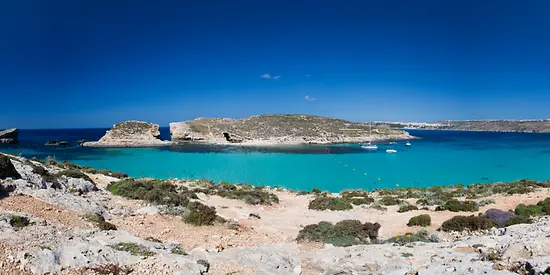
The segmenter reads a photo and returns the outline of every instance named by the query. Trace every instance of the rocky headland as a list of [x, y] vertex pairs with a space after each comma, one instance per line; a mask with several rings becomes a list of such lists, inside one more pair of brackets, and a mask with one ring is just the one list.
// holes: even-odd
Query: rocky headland
[[15, 128], [11, 128], [6, 130], [0, 131], [0, 145], [1, 143], [6, 144], [13, 144], [18, 142], [18, 138], [19, 130]]
[[355, 190], [332, 194], [314, 188], [311, 192], [213, 182], [207, 180], [193, 181], [141, 179], [132, 179], [123, 174], [105, 170], [97, 170], [51, 159], [45, 161], [0, 154], [0, 274], [304, 274], [420, 274], [548, 274], [550, 270], [550, 182], [524, 181], [475, 185], [381, 190], [370, 192]]
[[148, 147], [165, 146], [171, 143], [168, 141], [164, 141], [160, 139], [159, 125], [147, 122], [135, 121], [125, 121], [114, 125], [112, 129], [108, 130], [106, 134], [98, 141], [87, 142], [83, 142], [81, 146], [96, 147]]
[[262, 145], [313, 144], [342, 143], [352, 143], [383, 140], [400, 140], [413, 138], [407, 132], [386, 127], [371, 127], [367, 124], [347, 121], [333, 118], [305, 115], [278, 114], [274, 115], [263, 115], [253, 116], [242, 119], [214, 118], [198, 118], [190, 121], [169, 123], [172, 140], [178, 142], [201, 142], [217, 144]]
[[542, 119], [540, 120], [473, 120], [457, 121], [449, 120], [436, 123], [415, 123], [393, 122], [377, 122], [378, 125], [387, 125], [393, 128], [410, 128], [430, 130], [446, 130], [469, 131], [507, 132], [545, 133], [550, 133], [550, 119]]

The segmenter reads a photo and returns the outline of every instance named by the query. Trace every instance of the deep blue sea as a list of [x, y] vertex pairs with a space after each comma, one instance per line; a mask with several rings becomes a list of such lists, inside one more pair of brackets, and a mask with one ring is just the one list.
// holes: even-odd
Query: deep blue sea
[[[362, 188], [367, 189], [415, 186], [422, 187], [437, 185], [447, 185], [509, 181], [527, 178], [539, 180], [550, 179], [550, 134], [469, 132], [453, 131], [432, 131], [410, 130], [411, 134], [421, 138], [412, 141], [412, 146], [406, 148], [403, 141], [395, 145], [380, 142], [378, 152], [363, 151], [357, 144], [288, 146], [282, 147], [264, 147], [206, 146], [192, 145], [142, 149], [128, 148], [123, 149], [78, 147], [77, 139], [98, 140], [108, 129], [71, 129], [67, 130], [20, 130], [19, 145], [0, 145], [1, 152], [41, 158], [52, 156], [60, 161], [65, 160], [82, 165], [124, 172], [134, 177], [178, 178], [195, 179], [206, 178], [216, 181], [285, 187], [293, 189], [309, 190], [315, 187], [334, 192], [350, 188]], [[48, 147], [43, 144], [49, 140], [69, 140], [70, 147]], [[162, 139], [169, 139], [169, 128], [161, 128]], [[395, 154], [384, 153], [388, 147], [398, 150]]]

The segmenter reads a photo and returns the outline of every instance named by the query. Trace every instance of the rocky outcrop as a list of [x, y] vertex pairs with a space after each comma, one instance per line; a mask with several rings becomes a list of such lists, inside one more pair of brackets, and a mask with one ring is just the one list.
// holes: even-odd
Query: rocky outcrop
[[128, 121], [115, 124], [113, 128], [106, 133], [98, 142], [85, 142], [81, 145], [92, 147], [151, 147], [168, 145], [170, 142], [161, 140], [160, 138], [159, 125], [147, 122], [135, 121]]
[[0, 143], [11, 144], [17, 143], [17, 141], [19, 130], [15, 128], [11, 128], [3, 131], [0, 131]]
[[20, 179], [21, 177], [20, 175], [15, 168], [11, 161], [9, 157], [5, 155], [0, 155], [0, 179], [12, 178], [13, 179]]
[[242, 119], [212, 118], [198, 118], [194, 120], [183, 122], [175, 122], [170, 124], [170, 130], [173, 141], [202, 141], [217, 144], [230, 144], [234, 143], [246, 145], [311, 144], [342, 143], [350, 143], [381, 140], [400, 139], [409, 139], [414, 138], [404, 131], [387, 127], [371, 127], [365, 123], [359, 123], [326, 117], [303, 115], [264, 115], [254, 116]]

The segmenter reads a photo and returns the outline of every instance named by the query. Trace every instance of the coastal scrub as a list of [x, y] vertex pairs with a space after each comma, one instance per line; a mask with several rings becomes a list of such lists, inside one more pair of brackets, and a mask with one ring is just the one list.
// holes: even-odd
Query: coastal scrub
[[332, 244], [336, 246], [350, 246], [354, 245], [367, 244], [378, 238], [378, 232], [381, 226], [379, 223], [371, 223], [367, 222], [363, 224], [357, 220], [343, 220], [333, 225], [332, 223], [324, 221], [318, 223], [305, 226], [299, 233], [297, 239], [298, 242], [307, 241], [314, 241]]
[[312, 200], [309, 204], [309, 209], [316, 210], [322, 210], [320, 211], [327, 210], [340, 211], [352, 209], [353, 207], [350, 203], [350, 202], [342, 198], [323, 197], [319, 197]]

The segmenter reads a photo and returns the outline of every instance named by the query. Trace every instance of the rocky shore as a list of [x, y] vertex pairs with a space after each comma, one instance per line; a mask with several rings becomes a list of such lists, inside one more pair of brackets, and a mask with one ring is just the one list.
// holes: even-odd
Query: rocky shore
[[542, 119], [538, 120], [476, 120], [454, 121], [453, 120], [443, 121], [436, 123], [414, 123], [392, 122], [377, 122], [376, 125], [387, 125], [393, 128], [399, 128], [408, 127], [416, 129], [433, 130], [444, 130], [467, 131], [505, 132], [539, 133], [550, 133], [550, 119]]
[[147, 122], [135, 121], [126, 121], [114, 125], [112, 129], [108, 131], [99, 141], [94, 141], [84, 142], [80, 145], [90, 147], [152, 147], [165, 146], [170, 144], [170, 141], [164, 141], [160, 139], [159, 125]]
[[369, 192], [357, 190], [331, 194], [317, 190], [297, 192], [283, 189], [201, 181], [164, 181], [149, 179], [128, 179], [124, 174], [88, 168], [54, 160], [42, 161], [0, 154], [0, 274], [333, 274], [549, 274], [550, 268], [550, 182], [527, 181], [461, 186], [380, 190]]
[[214, 144], [226, 144], [253, 145], [257, 146], [268, 145], [313, 144], [346, 143], [356, 143], [370, 141], [393, 140], [405, 140], [414, 138], [404, 131], [392, 129], [388, 127], [371, 127], [365, 123], [359, 123], [326, 117], [302, 115], [277, 114], [279, 115], [264, 115], [254, 116], [242, 119], [212, 118], [198, 118], [190, 121], [170, 123], [170, 133], [174, 142], [202, 142]]

